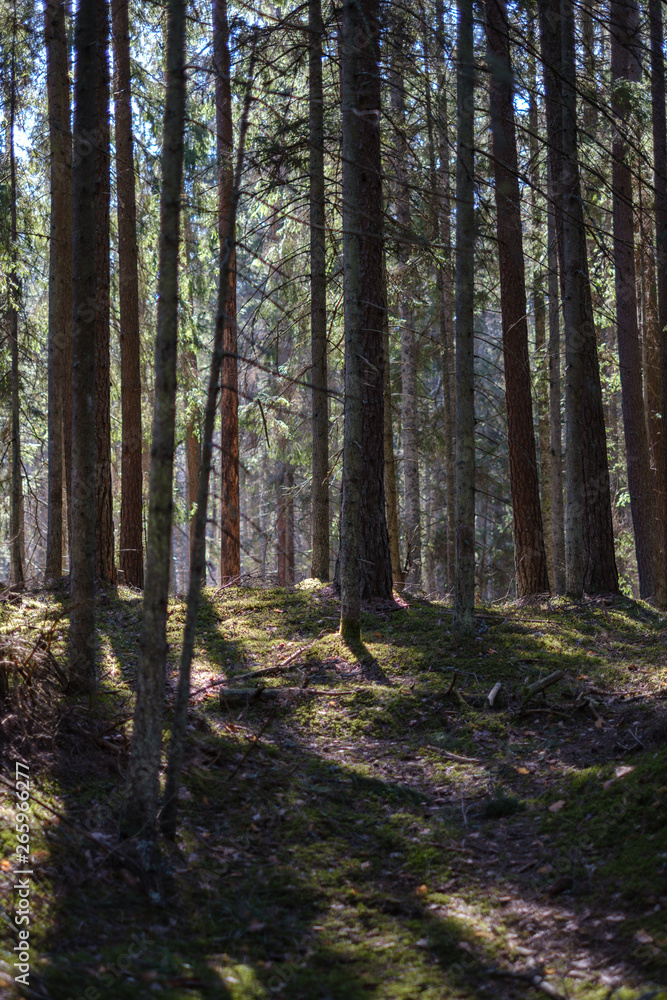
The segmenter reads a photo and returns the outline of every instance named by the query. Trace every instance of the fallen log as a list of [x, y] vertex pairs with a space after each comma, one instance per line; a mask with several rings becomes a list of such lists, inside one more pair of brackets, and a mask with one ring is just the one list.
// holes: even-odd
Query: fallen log
[[353, 696], [361, 692], [372, 692], [375, 688], [367, 687], [356, 687], [343, 690], [323, 689], [318, 689], [307, 687], [263, 687], [259, 686], [251, 688], [231, 689], [224, 689], [220, 691], [220, 704], [222, 709], [229, 708], [244, 707], [261, 702], [273, 702], [286, 700], [291, 696], [299, 695], [329, 697]]

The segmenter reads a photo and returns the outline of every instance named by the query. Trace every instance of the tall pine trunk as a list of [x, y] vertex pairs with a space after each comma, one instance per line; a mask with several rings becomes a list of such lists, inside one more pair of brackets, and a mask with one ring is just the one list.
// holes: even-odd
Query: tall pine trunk
[[614, 119], [612, 174], [614, 251], [617, 331], [628, 480], [641, 598], [654, 598], [657, 585], [654, 514], [647, 432], [642, 386], [642, 365], [637, 318], [637, 301], [635, 273], [632, 172], [626, 135], [631, 123], [630, 85], [640, 79], [641, 71], [638, 9], [632, 0], [610, 0], [612, 103]]
[[178, 318], [178, 268], [183, 166], [186, 84], [185, 77], [185, 47], [186, 5], [184, 0], [169, 0], [167, 7], [167, 85], [164, 114], [162, 150], [157, 329], [155, 348], [155, 399], [153, 419], [150, 478], [147, 553], [142, 636], [137, 678], [137, 695], [122, 828], [126, 835], [139, 834], [145, 842], [154, 836], [157, 810], [167, 646], [166, 625], [171, 547], [173, 470], [176, 400], [176, 369]]
[[406, 56], [404, 47], [406, 27], [404, 20], [398, 16], [394, 30], [391, 81], [391, 103], [395, 117], [394, 164], [394, 200], [399, 242], [397, 283], [398, 287], [397, 309], [400, 327], [401, 353], [401, 383], [402, 387], [401, 410], [403, 457], [404, 512], [406, 535], [406, 585], [420, 586], [422, 574], [421, 511], [419, 461], [419, 422], [417, 389], [418, 349], [412, 302], [410, 266], [410, 254], [412, 221], [407, 166], [409, 152], [406, 131], [407, 124], [404, 79]]
[[447, 262], [439, 266], [436, 275], [436, 289], [438, 308], [438, 323], [442, 357], [445, 477], [446, 483], [447, 567], [447, 586], [452, 592], [455, 584], [456, 520], [455, 452], [455, 418], [456, 407], [454, 383], [454, 301], [452, 271], [451, 193], [449, 119], [445, 63], [444, 13], [442, 0], [436, 0], [435, 6], [436, 20], [436, 52], [438, 100], [438, 133], [439, 165], [437, 185], [433, 188], [439, 204], [438, 219], [442, 254], [448, 258]]
[[65, 0], [48, 0], [44, 7], [47, 62], [47, 87], [49, 114], [50, 176], [49, 312], [48, 361], [48, 500], [45, 580], [50, 581], [61, 577], [63, 565], [64, 416], [65, 402], [71, 393], [72, 260], [72, 144], [70, 114], [70, 91], [66, 17], [67, 7]]
[[474, 194], [474, 88], [475, 78], [472, 0], [458, 0], [457, 59], [457, 161], [456, 184], [457, 213], [456, 220], [456, 571], [453, 626], [460, 634], [472, 635], [474, 627], [475, 547], [475, 441], [474, 408], [474, 260], [475, 215]]
[[313, 577], [328, 581], [330, 572], [329, 525], [329, 410], [327, 356], [325, 209], [324, 136], [322, 61], [323, 26], [320, 0], [309, 0], [309, 191], [310, 213], [310, 282], [312, 417], [312, 477], [311, 530], [312, 546], [311, 573]]
[[[385, 311], [383, 327], [384, 375], [384, 476], [388, 533], [393, 586], [399, 590], [403, 590], [404, 576], [400, 554], [398, 499], [392, 408], [392, 394], [388, 311]], [[386, 298], [386, 263], [383, 263], [383, 279]]]
[[23, 486], [20, 425], [20, 375], [18, 325], [18, 311], [20, 291], [18, 272], [17, 187], [16, 180], [16, 162], [14, 136], [17, 98], [16, 89], [16, 10], [14, 16], [10, 62], [8, 140], [10, 169], [10, 272], [8, 282], [9, 310], [9, 325], [11, 350], [11, 485], [10, 526], [11, 580], [12, 586], [23, 587], [25, 580], [25, 548], [23, 506]]
[[[665, 79], [662, 8], [661, 0], [649, 0], [651, 60], [652, 123], [653, 133], [655, 210], [656, 274], [657, 284], [661, 395], [660, 405], [663, 423], [667, 418], [667, 135], [665, 101]], [[661, 480], [663, 484], [662, 506], [656, 513], [665, 534], [663, 540], [662, 565], [658, 567], [663, 588], [667, 585], [667, 432], [663, 430], [661, 434], [658, 460], [661, 466]]]
[[492, 134], [502, 318], [506, 409], [507, 413], [509, 466], [513, 516], [517, 596], [524, 597], [549, 591], [541, 511], [531, 391], [521, 212], [519, 189], [507, 13], [504, 0], [487, 0], [486, 9], [490, 69], [490, 110]]
[[345, 297], [345, 404], [341, 525], [341, 635], [352, 641], [360, 637], [360, 597], [391, 598], [392, 580], [384, 493], [383, 326], [386, 305], [383, 292], [382, 191], [380, 136], [379, 16], [378, 0], [347, 1], [343, 7], [341, 37], [342, 73], [344, 285]]
[[124, 583], [137, 588], [143, 588], [144, 570], [142, 524], [143, 499], [141, 386], [137, 228], [132, 116], [131, 72], [128, 0], [112, 0], [112, 24], [115, 82], [114, 90], [117, 194], [121, 379], [122, 444], [121, 469], [121, 515], [119, 563]]
[[104, 584], [114, 584], [116, 580], [114, 552], [113, 505], [111, 474], [110, 386], [110, 178], [109, 65], [108, 55], [109, 35], [109, 15], [108, 0], [98, 0], [97, 25], [98, 38], [96, 48], [98, 63], [97, 115], [95, 147], [96, 173], [95, 214], [96, 329], [95, 340], [95, 418], [96, 430], [95, 483], [95, 556], [97, 578]]
[[549, 403], [551, 516], [552, 520], [554, 572], [553, 589], [556, 594], [563, 594], [566, 590], [562, 443], [561, 396], [560, 302], [559, 289], [558, 260], [553, 192], [548, 181], [549, 201], [547, 212], [547, 238], [549, 339], [548, 343], [549, 365]]
[[566, 590], [574, 596], [580, 596], [584, 589], [590, 593], [618, 591], [618, 577], [616, 569], [603, 406], [587, 258], [586, 237], [579, 176], [573, 10], [571, 0], [539, 0], [540, 42], [544, 71], [550, 183], [554, 196], [556, 233], [565, 333], [566, 402], [566, 505], [565, 514]]
[[73, 245], [72, 394], [72, 497], [70, 550], [71, 558], [70, 671], [72, 686], [90, 690], [95, 685], [95, 611], [94, 607], [95, 563], [95, 339], [96, 332], [95, 213], [96, 172], [95, 151], [90, 138], [97, 124], [97, 26], [98, 0], [80, 0], [77, 10], [75, 33], [75, 91], [73, 162]]
[[[230, 231], [229, 224], [233, 186], [233, 128], [227, 0], [213, 0], [213, 42], [216, 88], [216, 128], [217, 132], [219, 266], [220, 279], [223, 272], [223, 259], [228, 256], [227, 282], [218, 286], [218, 307], [224, 317], [224, 354], [221, 377], [220, 411], [221, 415], [221, 533], [220, 584], [240, 578], [239, 448], [238, 425], [238, 383], [236, 297], [236, 239], [235, 228]], [[231, 241], [229, 251], [226, 244], [227, 239]]]
[[[188, 714], [191, 664], [194, 651], [195, 633], [205, 567], [206, 535], [209, 489], [212, 468], [213, 440], [221, 369], [224, 359], [224, 332], [226, 317], [219, 301], [216, 313], [214, 341], [209, 377], [203, 427], [201, 460], [197, 493], [197, 503], [191, 553], [186, 620], [183, 636], [177, 692], [169, 754], [164, 801], [161, 817], [161, 830], [172, 839], [176, 833], [178, 791], [184, 756]], [[227, 287], [233, 254], [232, 234], [235, 228], [242, 166], [255, 65], [255, 46], [253, 42], [249, 71], [249, 78], [240, 130], [235, 176], [232, 183], [228, 227], [224, 243], [227, 253], [222, 257], [220, 280], [223, 287]]]

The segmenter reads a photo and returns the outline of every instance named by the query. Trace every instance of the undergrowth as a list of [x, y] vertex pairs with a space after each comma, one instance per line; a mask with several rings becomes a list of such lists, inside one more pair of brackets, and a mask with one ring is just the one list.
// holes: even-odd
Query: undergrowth
[[[63, 696], [53, 702], [42, 732], [20, 725], [8, 702], [2, 719], [3, 776], [13, 781], [16, 758], [31, 767], [31, 989], [14, 984], [15, 799], [5, 784], [2, 795], [2, 904], [5, 916], [0, 984], [2, 996], [69, 998], [199, 998], [326, 1000], [500, 997], [636, 998], [667, 984], [667, 717], [664, 655], [667, 621], [651, 607], [624, 598], [573, 605], [567, 602], [477, 608], [475, 638], [463, 641], [451, 632], [449, 606], [416, 598], [363, 614], [363, 644], [350, 650], [337, 635], [338, 607], [328, 588], [310, 582], [294, 590], [236, 588], [203, 594], [193, 675], [193, 700], [177, 845], [164, 847], [158, 899], [149, 897], [138, 872], [117, 845], [117, 816], [127, 765], [141, 623], [141, 597], [126, 589], [108, 593], [98, 602], [100, 693], [92, 706]], [[21, 647], [48, 631], [50, 655], [65, 663], [66, 601], [37, 593], [0, 608], [0, 631]], [[220, 698], [220, 688], [259, 685], [292, 689], [284, 697], [231, 709]], [[171, 665], [175, 668], [186, 609], [174, 600], [168, 620]], [[529, 687], [559, 670], [562, 678], [534, 696]], [[259, 682], [237, 676], [274, 666]], [[491, 708], [487, 695], [498, 682], [501, 686]], [[165, 736], [170, 728], [171, 700], [165, 715]]]

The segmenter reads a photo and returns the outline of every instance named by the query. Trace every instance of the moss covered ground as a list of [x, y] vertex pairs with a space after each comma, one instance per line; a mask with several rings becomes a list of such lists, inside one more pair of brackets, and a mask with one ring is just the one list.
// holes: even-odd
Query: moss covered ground
[[[338, 607], [330, 589], [310, 581], [293, 590], [239, 588], [206, 592], [200, 617], [188, 749], [177, 843], [164, 846], [158, 898], [152, 897], [116, 849], [118, 808], [126, 770], [141, 619], [140, 596], [122, 588], [100, 598], [98, 619], [102, 684], [94, 704], [61, 699], [47, 717], [25, 726], [6, 713], [2, 723], [2, 775], [13, 781], [16, 757], [29, 764], [31, 784], [30, 986], [14, 983], [16, 882], [15, 796], [2, 787], [0, 997], [102, 998], [352, 1000], [465, 1000], [473, 998], [667, 998], [667, 619], [650, 606], [624, 599], [477, 608], [475, 638], [464, 641], [451, 634], [449, 606], [412, 597], [364, 613], [362, 646], [349, 649], [337, 635]], [[0, 606], [0, 638], [48, 634], [56, 660], [64, 658], [67, 622], [57, 597], [38, 592]], [[220, 699], [220, 690], [261, 682], [234, 677], [271, 666], [283, 668], [261, 678], [262, 685], [293, 689], [282, 698], [233, 708]], [[170, 659], [176, 664], [185, 608], [175, 599], [169, 615]], [[529, 687], [559, 669], [562, 679], [531, 696]], [[487, 696], [497, 681], [502, 685], [491, 708]]]

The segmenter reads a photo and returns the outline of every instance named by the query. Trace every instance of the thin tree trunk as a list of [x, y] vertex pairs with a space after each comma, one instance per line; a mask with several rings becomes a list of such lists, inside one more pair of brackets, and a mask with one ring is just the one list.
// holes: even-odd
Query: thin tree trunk
[[[445, 452], [447, 538], [447, 585], [452, 592], [455, 584], [456, 522], [455, 445], [455, 421], [456, 405], [453, 373], [454, 367], [454, 300], [451, 264], [447, 263], [438, 267], [436, 282], [439, 331], [442, 354], [443, 400]], [[442, 251], [449, 259], [453, 259], [451, 225], [451, 195], [448, 104], [445, 71], [445, 57], [444, 14], [442, 0], [436, 0], [436, 34], [439, 104], [438, 125], [439, 147], [439, 173], [437, 191], [440, 204], [438, 215]]]
[[121, 514], [119, 562], [124, 584], [143, 589], [144, 573], [142, 526], [143, 497], [141, 384], [137, 229], [132, 117], [131, 73], [128, 0], [112, 0], [112, 23], [115, 82], [114, 90], [117, 191], [121, 380], [122, 444], [121, 467]]
[[551, 511], [553, 532], [554, 590], [556, 594], [563, 594], [566, 588], [563, 489], [560, 346], [560, 306], [555, 216], [552, 198], [554, 194], [549, 190], [550, 201], [547, 212], [549, 328], [549, 402]]
[[[392, 398], [388, 311], [386, 311], [383, 325], [384, 359], [384, 440], [385, 486], [387, 521], [393, 585], [397, 590], [403, 590], [404, 576], [401, 561], [400, 552], [398, 512], [398, 500], [392, 412]], [[386, 291], [386, 265], [383, 263], [383, 278]]]
[[457, 164], [456, 187], [457, 212], [456, 231], [456, 577], [453, 626], [459, 633], [470, 635], [475, 627], [473, 619], [475, 574], [475, 439], [474, 416], [474, 327], [473, 323], [475, 206], [474, 199], [474, 91], [475, 77], [472, 0], [458, 0], [457, 61]]
[[311, 519], [312, 550], [311, 575], [324, 581], [329, 580], [330, 566], [329, 531], [329, 408], [327, 362], [326, 263], [325, 230], [324, 124], [323, 109], [322, 53], [323, 27], [320, 0], [309, 0], [309, 123], [310, 283], [312, 415], [312, 486]]
[[541, 512], [531, 393], [521, 213], [511, 77], [507, 13], [504, 0], [487, 0], [486, 8], [489, 61], [491, 68], [490, 99], [502, 316], [506, 408], [507, 414], [509, 467], [513, 514], [517, 596], [524, 597], [549, 591]]
[[96, 162], [90, 137], [96, 127], [97, 109], [97, 77], [99, 66], [96, 49], [98, 0], [80, 0], [77, 10], [75, 33], [75, 50], [76, 54], [73, 171], [73, 271], [72, 370], [72, 499], [70, 547], [71, 555], [70, 672], [72, 685], [90, 690], [95, 685], [95, 610], [94, 606], [95, 564], [95, 341], [96, 328], [95, 217]]
[[[667, 420], [667, 134], [665, 104], [665, 76], [663, 42], [662, 0], [649, 0], [651, 68], [652, 117], [654, 160], [656, 266], [657, 288], [661, 394], [660, 407], [663, 421]], [[665, 534], [663, 541], [662, 564], [659, 568], [662, 587], [667, 587], [667, 431], [661, 434], [659, 458], [661, 473], [659, 477], [663, 484], [662, 506], [656, 512]]]
[[72, 145], [70, 115], [70, 91], [66, 17], [67, 5], [65, 0], [47, 0], [45, 7], [45, 37], [47, 56], [47, 87], [49, 110], [50, 162], [50, 198], [51, 202], [49, 264], [48, 398], [48, 505], [45, 581], [56, 580], [62, 576], [64, 542], [63, 523], [64, 448], [63, 433], [65, 395], [71, 395], [72, 255]]
[[419, 426], [417, 390], [418, 348], [415, 330], [409, 269], [411, 226], [410, 191], [407, 174], [408, 145], [405, 132], [406, 124], [405, 90], [403, 75], [406, 56], [404, 50], [405, 22], [399, 17], [395, 26], [393, 44], [393, 62], [391, 76], [391, 101], [395, 119], [394, 173], [396, 178], [394, 195], [396, 218], [399, 233], [398, 272], [398, 310], [401, 344], [401, 376], [402, 394], [401, 407], [403, 454], [404, 502], [406, 537], [406, 585], [420, 587], [422, 574], [420, 481], [419, 470]]
[[657, 586], [654, 511], [650, 473], [650, 465], [642, 386], [642, 371], [637, 318], [637, 301], [635, 275], [632, 174], [625, 136], [630, 125], [630, 107], [626, 84], [639, 80], [641, 73], [638, 32], [639, 26], [638, 10], [632, 0], [611, 0], [610, 11], [612, 105], [615, 121], [612, 170], [613, 219], [617, 331], [628, 480], [641, 597], [647, 599], [655, 596]]
[[[223, 304], [219, 300], [216, 314], [214, 341], [207, 393], [202, 439], [202, 453], [199, 477], [194, 536], [191, 558], [186, 617], [180, 663], [178, 684], [169, 754], [164, 801], [161, 817], [161, 828], [164, 834], [173, 839], [176, 833], [178, 792], [184, 756], [190, 692], [190, 674], [205, 565], [206, 535], [209, 489], [212, 467], [213, 443], [221, 369], [224, 361], [226, 316]], [[233, 244], [242, 168], [255, 65], [254, 43], [251, 55], [246, 94], [241, 124], [235, 174], [233, 178], [227, 232], [223, 241], [227, 252], [221, 259], [220, 282], [223, 288], [227, 286], [233, 258]]]
[[238, 419], [238, 382], [236, 306], [236, 236], [234, 228], [228, 236], [233, 186], [233, 128], [227, 0], [213, 0], [213, 43], [216, 83], [216, 113], [218, 176], [219, 271], [222, 276], [222, 262], [229, 254], [224, 240], [231, 239], [227, 284], [219, 287], [219, 307], [225, 318], [224, 343], [224, 357], [221, 378], [220, 412], [221, 416], [221, 530], [220, 585], [240, 578], [239, 456]]
[[97, 114], [95, 148], [96, 174], [95, 211], [96, 333], [95, 338], [95, 413], [96, 435], [95, 478], [95, 550], [96, 574], [101, 584], [114, 584], [116, 580], [114, 552], [113, 505], [111, 474], [110, 399], [110, 171], [109, 70], [108, 52], [109, 36], [109, 15], [108, 0], [98, 0], [97, 25], [98, 37], [96, 46], [98, 62]]
[[11, 345], [11, 387], [12, 397], [11, 438], [12, 444], [10, 528], [11, 582], [13, 586], [22, 587], [25, 581], [25, 554], [20, 419], [20, 373], [18, 327], [18, 308], [20, 291], [17, 268], [18, 258], [16, 160], [15, 156], [14, 133], [16, 114], [16, 16], [15, 12], [12, 34], [12, 46], [11, 50], [8, 137], [10, 169], [10, 253], [11, 269], [8, 282], [10, 339]]
[[660, 361], [660, 338], [658, 326], [657, 282], [656, 265], [653, 249], [653, 229], [651, 216], [644, 201], [646, 193], [640, 180], [639, 187], [639, 236], [637, 250], [637, 265], [642, 297], [643, 356], [644, 380], [644, 401], [647, 426], [651, 482], [658, 537], [657, 542], [658, 550], [655, 569], [656, 575], [656, 596], [661, 604], [665, 604], [664, 583], [661, 570], [665, 531], [665, 526], [658, 514], [663, 508], [663, 488], [661, 455], [662, 449]]
[[362, 322], [361, 232], [360, 151], [357, 80], [360, 60], [357, 41], [364, 29], [355, 0], [346, 0], [343, 5], [340, 34], [342, 134], [343, 261], [344, 267], [345, 389], [342, 494], [340, 526], [340, 570], [341, 604], [340, 632], [344, 639], [354, 642], [360, 639], [361, 538], [362, 462], [363, 421], [362, 414]]
[[[540, 202], [541, 178], [539, 146], [536, 66], [535, 59], [532, 54], [529, 60], [531, 84], [529, 99], [531, 210], [533, 234], [532, 245], [533, 260], [532, 299], [535, 333], [535, 347], [538, 369], [536, 395], [538, 422], [540, 474], [540, 486], [545, 548], [548, 577], [553, 585], [555, 578], [554, 551], [554, 528], [552, 510], [552, 490], [551, 475], [552, 471], [549, 384], [549, 368], [550, 360], [546, 329], [547, 319], [547, 309], [545, 301], [545, 277], [543, 241], [544, 237], [544, 213]], [[535, 28], [531, 23], [529, 40], [533, 49], [535, 44]]]
[[176, 365], [178, 318], [178, 271], [185, 121], [185, 47], [186, 5], [184, 0], [169, 0], [167, 8], [167, 85], [163, 126], [157, 329], [155, 352], [155, 401], [152, 436], [147, 554], [142, 637], [137, 677], [137, 695], [122, 829], [126, 835], [140, 834], [144, 841], [152, 841], [157, 812], [163, 705], [167, 647], [166, 630], [172, 522], [172, 501], [176, 391]]

